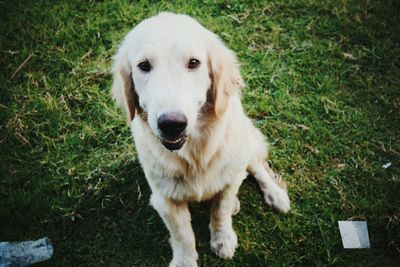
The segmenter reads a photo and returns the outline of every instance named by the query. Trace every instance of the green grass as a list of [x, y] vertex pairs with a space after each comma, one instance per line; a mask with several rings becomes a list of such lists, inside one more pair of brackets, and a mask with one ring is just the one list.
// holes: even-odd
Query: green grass
[[[243, 102], [246, 111], [271, 142], [271, 163], [284, 177], [288, 184], [293, 210], [288, 215], [279, 214], [264, 205], [259, 190], [252, 179], [246, 180], [239, 193], [243, 210], [233, 220], [239, 239], [239, 246], [233, 260], [224, 261], [213, 255], [209, 247], [208, 218], [209, 204], [193, 204], [191, 208], [200, 266], [400, 266], [400, 20], [400, 5], [398, 1], [345, 1], [283, 0], [262, 2], [244, 1], [164, 2], [82, 1], [0, 1], [0, 240], [16, 241], [50, 237], [55, 247], [55, 255], [44, 266], [166, 266], [171, 256], [167, 231], [157, 213], [148, 205], [150, 192], [138, 162], [136, 152], [122, 113], [114, 107], [109, 95], [112, 78], [109, 71], [112, 56], [124, 35], [141, 20], [164, 10], [187, 13], [221, 36], [238, 55], [246, 85], [243, 91]], [[372, 249], [364, 250], [343, 250], [336, 221], [349, 219], [368, 220]], [[11, 78], [20, 65], [31, 54], [29, 61]], [[381, 166], [389, 162], [393, 165], [386, 169]]]

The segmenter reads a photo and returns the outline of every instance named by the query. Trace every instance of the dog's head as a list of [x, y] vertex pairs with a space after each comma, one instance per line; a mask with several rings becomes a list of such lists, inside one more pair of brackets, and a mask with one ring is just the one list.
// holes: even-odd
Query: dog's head
[[[114, 79], [112, 91], [113, 97], [117, 103], [125, 108], [129, 123], [137, 114], [146, 119], [153, 133], [168, 150], [179, 150], [185, 143], [188, 137], [195, 138], [200, 135], [199, 122], [206, 116], [214, 116], [218, 118], [223, 115], [228, 106], [230, 96], [239, 92], [242, 82], [236, 58], [233, 52], [227, 48], [217, 36], [203, 27], [195, 20], [187, 16], [168, 13], [161, 13], [156, 16], [143, 21], [134, 28], [126, 37], [116, 54], [113, 69]], [[209, 112], [204, 112], [206, 106]]]

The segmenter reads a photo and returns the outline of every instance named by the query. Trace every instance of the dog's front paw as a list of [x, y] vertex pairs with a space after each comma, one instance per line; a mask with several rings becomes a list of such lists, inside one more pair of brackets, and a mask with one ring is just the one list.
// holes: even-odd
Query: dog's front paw
[[183, 257], [184, 256], [180, 257], [174, 257], [172, 261], [170, 262], [169, 267], [198, 267], [197, 262], [195, 258], [187, 257]]
[[211, 245], [211, 249], [215, 254], [221, 258], [225, 259], [229, 259], [233, 257], [237, 244], [237, 237], [235, 233], [232, 228], [230, 229], [226, 229], [218, 231], [215, 231], [211, 230], [211, 239], [210, 243]]
[[290, 209], [290, 201], [287, 192], [283, 189], [277, 185], [264, 191], [264, 197], [266, 204], [267, 204], [282, 212], [287, 213]]

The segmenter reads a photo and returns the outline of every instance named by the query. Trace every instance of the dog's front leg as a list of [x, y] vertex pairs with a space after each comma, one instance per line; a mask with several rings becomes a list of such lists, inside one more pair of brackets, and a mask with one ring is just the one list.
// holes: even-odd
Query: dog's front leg
[[224, 259], [228, 259], [233, 257], [237, 244], [237, 237], [232, 227], [232, 216], [238, 212], [239, 206], [239, 202], [236, 196], [240, 185], [231, 184], [229, 185], [214, 197], [212, 202], [210, 224], [209, 226], [211, 235], [211, 240], [210, 242], [212, 251], [218, 256]]
[[173, 251], [173, 258], [169, 265], [171, 267], [193, 267], [197, 266], [197, 259], [198, 257], [195, 246], [195, 239], [191, 224], [191, 218], [188, 206], [186, 202], [176, 202], [170, 199], [162, 197], [160, 194], [153, 193], [151, 197], [151, 204], [156, 209], [166, 225], [170, 233], [170, 241]]

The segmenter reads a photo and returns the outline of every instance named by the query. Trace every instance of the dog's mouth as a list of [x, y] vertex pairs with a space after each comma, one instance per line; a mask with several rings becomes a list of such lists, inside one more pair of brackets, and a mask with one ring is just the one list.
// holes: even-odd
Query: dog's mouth
[[165, 146], [164, 147], [171, 151], [175, 150], [179, 150], [185, 143], [187, 139], [187, 136], [183, 135], [176, 138], [165, 138], [161, 139], [161, 143]]

